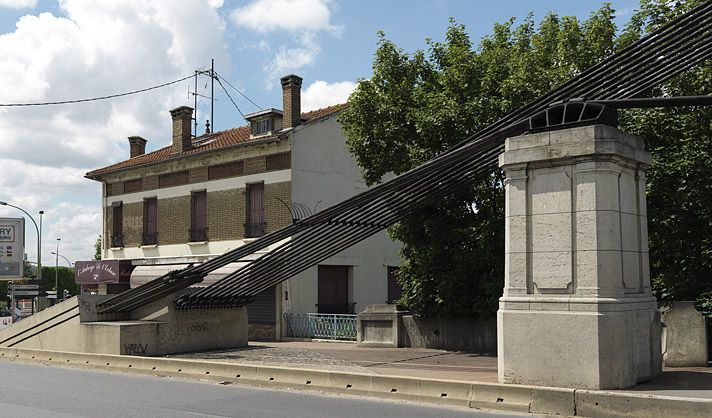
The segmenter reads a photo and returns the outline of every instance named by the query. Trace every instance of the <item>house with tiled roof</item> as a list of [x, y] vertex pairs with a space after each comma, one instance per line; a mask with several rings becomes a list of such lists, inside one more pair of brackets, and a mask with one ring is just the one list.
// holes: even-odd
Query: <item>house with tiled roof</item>
[[[300, 96], [302, 79], [294, 75], [282, 77], [283, 109], [267, 109], [244, 115], [249, 124], [224, 131], [193, 135], [193, 108], [184, 106], [171, 110], [172, 143], [168, 146], [146, 154], [146, 138], [129, 136], [129, 159], [88, 172], [85, 177], [102, 183], [103, 228], [101, 262], [77, 263], [77, 280], [84, 292], [117, 293], [191, 264], [200, 263], [288, 225], [295, 220], [317, 212], [365, 190], [359, 168], [348, 151], [337, 117], [344, 104], [302, 113]], [[308, 313], [353, 313], [363, 310], [366, 305], [391, 301], [399, 296], [393, 273], [399, 264], [397, 253], [399, 247], [383, 232], [260, 294], [247, 308], [252, 338], [279, 338], [291, 334], [283, 319]], [[233, 263], [208, 275], [198, 286], [206, 286], [242, 267], [245, 263]]]

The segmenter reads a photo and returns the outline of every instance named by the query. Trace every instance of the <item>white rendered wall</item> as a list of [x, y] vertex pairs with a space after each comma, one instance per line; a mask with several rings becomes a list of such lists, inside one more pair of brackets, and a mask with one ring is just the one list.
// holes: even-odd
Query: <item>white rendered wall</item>
[[[366, 186], [361, 180], [361, 172], [348, 150], [336, 114], [297, 128], [291, 137], [292, 173], [292, 201], [306, 204], [312, 210], [319, 201], [317, 212], [366, 190]], [[387, 302], [387, 267], [400, 265], [398, 253], [400, 245], [394, 242], [382, 231], [319, 264], [352, 266], [349, 278], [349, 302], [356, 303], [355, 312], [361, 312], [366, 305]], [[305, 313], [315, 311], [318, 300], [318, 268], [315, 266], [292, 278], [285, 285], [281, 296], [285, 312]], [[289, 300], [285, 301], [284, 291], [289, 291]]]

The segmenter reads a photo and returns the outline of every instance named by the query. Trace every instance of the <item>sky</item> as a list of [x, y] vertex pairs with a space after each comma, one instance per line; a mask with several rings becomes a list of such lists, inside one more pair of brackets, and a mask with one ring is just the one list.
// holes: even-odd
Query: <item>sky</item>
[[[359, 79], [370, 77], [372, 61], [380, 30], [406, 52], [427, 48], [425, 39], [442, 40], [451, 17], [464, 25], [475, 43], [491, 32], [493, 24], [514, 17], [520, 20], [532, 11], [537, 22], [549, 11], [584, 19], [604, 3], [597, 0], [503, 0], [499, 1], [461, 0], [4, 0], [0, 0], [0, 104], [57, 101], [96, 97], [143, 89], [192, 75], [196, 69], [207, 69], [214, 58], [216, 72], [231, 84], [225, 86], [243, 114], [259, 109], [235, 91], [233, 87], [263, 108], [282, 108], [279, 77], [293, 73], [303, 77], [302, 111], [345, 102]], [[0, 107], [0, 199], [28, 211], [39, 222], [38, 212], [43, 209], [42, 264], [53, 266], [59, 237], [59, 253], [71, 262], [93, 258], [94, 244], [101, 231], [101, 184], [84, 178], [85, 172], [129, 158], [127, 137], [137, 135], [147, 139], [147, 152], [167, 146], [171, 139], [169, 110], [182, 105], [193, 106], [193, 78], [161, 89], [110, 100], [54, 106]], [[246, 124], [237, 109], [216, 83], [213, 130], [222, 130]], [[637, 6], [637, 0], [612, 0], [620, 29]], [[31, 221], [27, 220], [26, 249], [30, 262], [37, 259], [37, 234]], [[199, 132], [203, 132], [206, 118], [210, 118], [209, 100], [201, 98], [198, 105]], [[210, 96], [209, 78], [200, 78], [197, 93]], [[0, 205], [0, 217], [24, 216], [15, 209]]]

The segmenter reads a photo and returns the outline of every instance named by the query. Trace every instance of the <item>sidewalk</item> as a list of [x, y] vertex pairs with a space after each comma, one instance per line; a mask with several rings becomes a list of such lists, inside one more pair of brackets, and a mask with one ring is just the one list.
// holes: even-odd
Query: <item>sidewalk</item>
[[[414, 377], [425, 379], [443, 379], [470, 382], [497, 383], [497, 358], [493, 355], [482, 355], [433, 349], [409, 348], [373, 348], [357, 347], [355, 343], [339, 342], [285, 341], [283, 342], [250, 342], [247, 348], [201, 353], [182, 354], [170, 357], [251, 364], [362, 373], [391, 376]], [[618, 390], [613, 392], [712, 399], [712, 367], [704, 368], [666, 368], [661, 377], [625, 390]]]
[[357, 347], [355, 343], [334, 342], [289, 341], [291, 342], [250, 342], [248, 348], [175, 355], [170, 357], [199, 359], [214, 361], [291, 367], [397, 376], [457, 380], [462, 381], [497, 382], [497, 358], [492, 356], [432, 349], [408, 348], [373, 348]]

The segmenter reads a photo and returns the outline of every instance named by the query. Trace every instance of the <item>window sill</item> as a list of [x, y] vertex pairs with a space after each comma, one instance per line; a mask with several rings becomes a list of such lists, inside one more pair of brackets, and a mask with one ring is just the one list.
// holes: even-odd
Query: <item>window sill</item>
[[158, 246], [158, 244], [146, 244], [144, 245], [140, 245], [139, 248], [146, 249], [157, 248]]
[[194, 242], [187, 242], [188, 245], [191, 246], [207, 245], [208, 243], [208, 241], [196, 241]]

